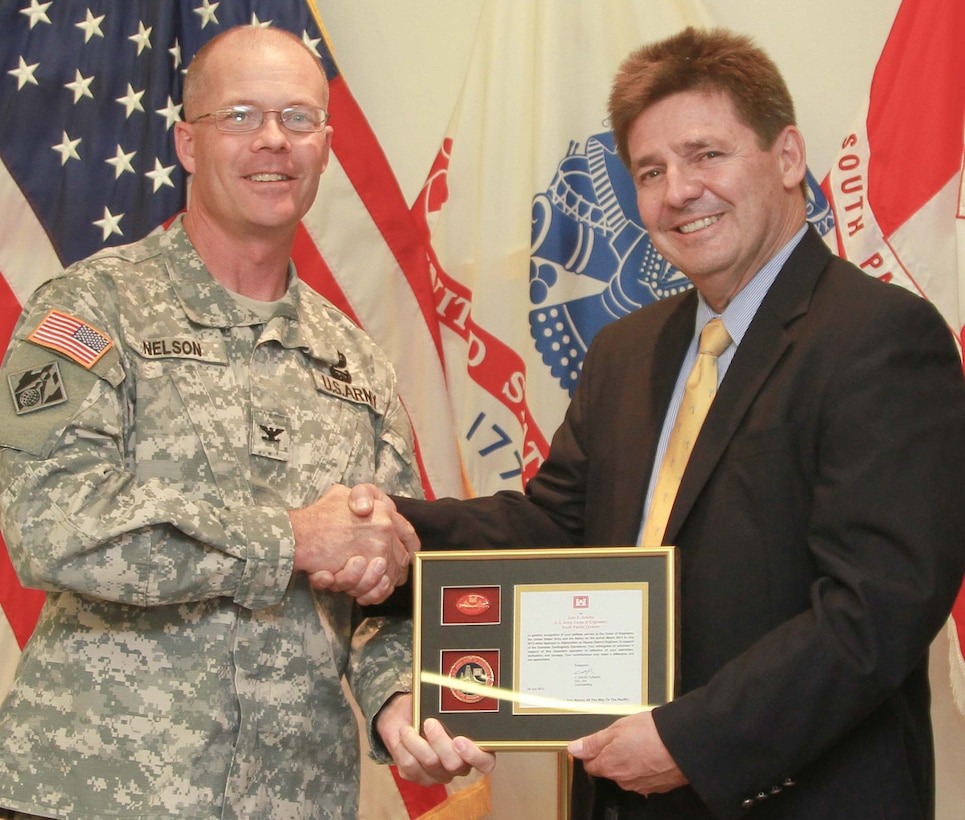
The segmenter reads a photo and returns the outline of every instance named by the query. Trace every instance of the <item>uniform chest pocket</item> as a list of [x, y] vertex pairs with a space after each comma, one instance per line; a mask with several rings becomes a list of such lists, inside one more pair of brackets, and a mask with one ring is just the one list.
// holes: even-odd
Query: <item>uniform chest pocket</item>
[[345, 482], [349, 473], [374, 476], [376, 465], [377, 436], [380, 416], [372, 410], [379, 398], [366, 388], [358, 387], [360, 397], [372, 399], [355, 401], [332, 390], [321, 389], [314, 369], [290, 368], [281, 383], [276, 381], [282, 374], [266, 381], [263, 389], [253, 390], [248, 436], [248, 444], [253, 473], [265, 486], [281, 492], [292, 503], [299, 505], [311, 502], [334, 483]]
[[137, 472], [141, 478], [165, 478], [183, 483], [184, 488], [213, 485], [215, 475], [240, 473], [239, 466], [245, 452], [248, 415], [240, 394], [225, 383], [225, 367], [189, 361], [169, 361], [149, 362], [143, 368], [137, 381], [135, 419]]

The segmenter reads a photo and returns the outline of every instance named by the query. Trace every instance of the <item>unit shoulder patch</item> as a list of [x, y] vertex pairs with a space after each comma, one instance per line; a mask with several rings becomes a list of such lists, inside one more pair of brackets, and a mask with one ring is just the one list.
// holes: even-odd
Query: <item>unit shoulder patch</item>
[[8, 383], [13, 401], [16, 414], [21, 415], [61, 404], [67, 401], [67, 394], [57, 361], [51, 361], [43, 366], [7, 374]]

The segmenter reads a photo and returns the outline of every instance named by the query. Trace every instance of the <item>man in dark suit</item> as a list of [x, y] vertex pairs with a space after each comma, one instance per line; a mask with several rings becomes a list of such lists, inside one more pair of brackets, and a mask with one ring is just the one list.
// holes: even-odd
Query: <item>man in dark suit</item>
[[922, 818], [934, 816], [934, 785], [927, 647], [948, 616], [965, 567], [965, 502], [955, 477], [965, 463], [965, 386], [959, 357], [946, 325], [929, 302], [879, 281], [831, 254], [805, 219], [805, 148], [785, 85], [772, 61], [744, 37], [689, 30], [630, 55], [617, 75], [609, 106], [617, 147], [635, 180], [640, 214], [657, 249], [692, 279], [695, 290], [651, 305], [600, 330], [588, 352], [578, 388], [545, 462], [524, 491], [465, 501], [396, 501], [427, 549], [637, 544], [703, 325], [720, 316], [732, 341], [718, 359], [718, 389], [687, 463], [661, 541], [677, 546], [680, 564], [680, 664], [676, 698], [664, 706], [617, 720], [606, 729], [569, 744], [589, 778], [578, 771], [573, 803], [577, 815], [598, 818], [796, 818]]

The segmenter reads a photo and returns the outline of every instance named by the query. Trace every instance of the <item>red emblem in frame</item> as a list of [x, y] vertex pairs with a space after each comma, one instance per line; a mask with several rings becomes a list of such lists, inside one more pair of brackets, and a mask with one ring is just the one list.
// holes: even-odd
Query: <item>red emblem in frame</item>
[[486, 586], [484, 587], [442, 587], [442, 625], [473, 624], [500, 624], [500, 586]]

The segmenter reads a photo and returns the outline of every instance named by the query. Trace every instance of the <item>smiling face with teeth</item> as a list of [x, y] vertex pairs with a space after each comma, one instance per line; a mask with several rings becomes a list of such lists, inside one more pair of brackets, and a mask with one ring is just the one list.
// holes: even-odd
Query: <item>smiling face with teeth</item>
[[[314, 133], [295, 133], [283, 127], [277, 114], [267, 114], [261, 128], [246, 133], [224, 133], [216, 128], [211, 118], [176, 124], [176, 144], [182, 164], [193, 175], [186, 224], [193, 239], [199, 232], [218, 233], [223, 240], [233, 237], [250, 241], [261, 236], [274, 242], [291, 240], [299, 221], [314, 201], [320, 177], [328, 162], [332, 130], [330, 126]], [[275, 111], [299, 104], [328, 108], [328, 87], [319, 65], [299, 41], [272, 29], [230, 31], [205, 57], [190, 100], [186, 97], [186, 120], [229, 106], [244, 104]]]
[[787, 125], [770, 147], [763, 147], [756, 133], [739, 119], [731, 99], [724, 92], [699, 90], [674, 93], [643, 110], [627, 132], [630, 164], [636, 187], [639, 212], [656, 248], [689, 277], [715, 310], [722, 311], [735, 295], [805, 222], [805, 199], [800, 185], [805, 173], [804, 141], [796, 127]]

